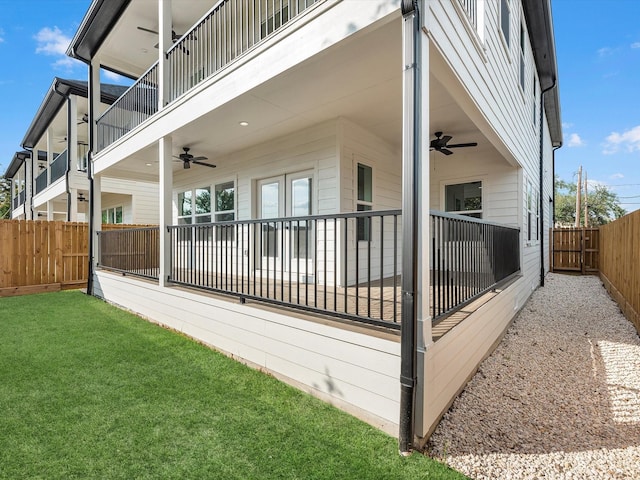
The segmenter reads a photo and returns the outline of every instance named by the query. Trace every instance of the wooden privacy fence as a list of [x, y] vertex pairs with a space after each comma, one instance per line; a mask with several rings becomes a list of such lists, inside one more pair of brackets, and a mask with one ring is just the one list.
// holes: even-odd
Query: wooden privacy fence
[[600, 228], [601, 242], [600, 269], [600, 276], [606, 288], [617, 302], [625, 315], [635, 326], [640, 334], [640, 209]]
[[[88, 271], [88, 224], [62, 221], [0, 220], [0, 296], [4, 296], [16, 294], [79, 287], [87, 283]], [[121, 225], [114, 226], [104, 224], [103, 229], [108, 230], [125, 227]], [[127, 224], [128, 229], [135, 226]]]
[[88, 225], [83, 223], [52, 221], [3, 220], [0, 223], [0, 289], [57, 284], [61, 286], [76, 285], [82, 282], [86, 282], [88, 269], [87, 263], [88, 251]]
[[599, 269], [599, 252], [601, 240], [598, 228], [557, 228], [551, 230], [551, 236], [550, 243], [552, 247], [551, 264], [550, 268], [552, 272], [579, 272], [584, 274], [593, 273], [597, 273]]

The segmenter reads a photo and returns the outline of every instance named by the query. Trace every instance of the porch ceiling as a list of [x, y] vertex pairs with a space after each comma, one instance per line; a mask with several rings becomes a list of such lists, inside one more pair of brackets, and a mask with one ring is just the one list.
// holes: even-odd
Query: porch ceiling
[[[195, 155], [205, 155], [214, 163], [220, 163], [216, 159], [271, 139], [329, 120], [344, 117], [367, 129], [399, 150], [402, 142], [402, 41], [401, 20], [399, 13], [392, 20], [378, 23], [373, 28], [358, 32], [336, 45], [246, 93], [217, 109], [195, 120], [172, 134], [175, 156], [180, 153], [183, 146], [191, 146]], [[475, 152], [495, 151], [459, 106], [459, 99], [454, 99], [443, 85], [430, 74], [430, 132], [442, 131], [455, 137], [455, 142], [479, 142]], [[104, 173], [109, 176], [147, 180], [158, 180], [157, 147], [152, 145]], [[177, 161], [173, 169], [179, 171], [183, 166]], [[238, 124], [244, 120], [250, 124], [244, 128]]]

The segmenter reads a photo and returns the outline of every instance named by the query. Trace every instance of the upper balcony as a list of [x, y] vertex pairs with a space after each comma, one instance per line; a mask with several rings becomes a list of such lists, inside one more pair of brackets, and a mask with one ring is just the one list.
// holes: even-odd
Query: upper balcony
[[[184, 16], [200, 14], [198, 7], [207, 3], [174, 2], [172, 39], [174, 43], [166, 53], [167, 83], [164, 89], [165, 106], [170, 104], [207, 79], [223, 70], [232, 63], [272, 37], [284, 27], [324, 0], [265, 0], [250, 2], [243, 0], [223, 0], [218, 2], [188, 29], [183, 34], [177, 33], [179, 28], [189, 21]], [[123, 48], [123, 59], [110, 58], [107, 53], [101, 58], [101, 62], [114, 61], [110, 68], [123, 69], [124, 73], [138, 75], [137, 81], [97, 120], [98, 133], [97, 150], [103, 150], [158, 112], [160, 81], [158, 60], [149, 65], [149, 59], [154, 57], [152, 45], [157, 42], [157, 19], [150, 19], [148, 13], [141, 11], [139, 3], [132, 2], [108, 38], [105, 50], [112, 51], [126, 36], [129, 44], [146, 45], [133, 53], [131, 48]], [[117, 31], [128, 30], [128, 35], [118, 36]], [[136, 72], [142, 66], [147, 68], [141, 75]], [[131, 41], [135, 35], [140, 41]]]

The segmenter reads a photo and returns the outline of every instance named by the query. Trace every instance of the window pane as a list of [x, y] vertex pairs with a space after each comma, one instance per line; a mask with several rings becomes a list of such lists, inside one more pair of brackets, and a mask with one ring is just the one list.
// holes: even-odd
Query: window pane
[[357, 189], [358, 191], [358, 200], [361, 201], [372, 202], [372, 171], [371, 167], [362, 164], [358, 164], [358, 173], [357, 171], [358, 179]]
[[[226, 182], [226, 183], [215, 185], [215, 211], [219, 212], [224, 211], [234, 211], [235, 207], [235, 201], [234, 182]], [[233, 221], [233, 218], [229, 219]]]
[[302, 178], [291, 181], [292, 194], [292, 216], [306, 216], [311, 214], [311, 178]]
[[211, 212], [211, 202], [210, 187], [200, 188], [196, 189], [196, 202], [195, 206], [196, 214], [203, 214]]
[[192, 211], [191, 203], [191, 199], [192, 195], [191, 191], [187, 191], [178, 194], [178, 216], [190, 216]]
[[102, 222], [103, 224], [108, 223], [108, 214], [107, 210], [102, 210]]
[[501, 0], [501, 26], [502, 32], [508, 46], [510, 41], [509, 34], [509, 26], [510, 20], [509, 16], [510, 12], [509, 11], [508, 0]]
[[261, 187], [261, 207], [260, 218], [275, 218], [279, 217], [279, 183], [277, 182], [267, 184], [263, 184]]
[[481, 182], [472, 182], [463, 184], [449, 185], [445, 186], [445, 211], [450, 212], [475, 211], [482, 210], [482, 191]]
[[[369, 217], [357, 218], [357, 241], [370, 241], [370, 224], [371, 220]], [[357, 211], [371, 211], [372, 207], [369, 205], [363, 205], [359, 204], [357, 207]]]
[[116, 207], [115, 210], [115, 222], [113, 223], [123, 223], [123, 211], [122, 207]]

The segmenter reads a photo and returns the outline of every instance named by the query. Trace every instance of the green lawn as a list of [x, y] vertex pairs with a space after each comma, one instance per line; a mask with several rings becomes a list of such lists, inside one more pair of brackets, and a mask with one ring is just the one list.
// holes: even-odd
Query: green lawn
[[79, 292], [62, 292], [0, 299], [0, 478], [89, 478], [272, 479], [379, 479], [464, 478], [460, 474], [418, 453], [404, 459], [397, 454], [397, 440], [316, 399], [234, 361], [180, 335], [161, 328]]

